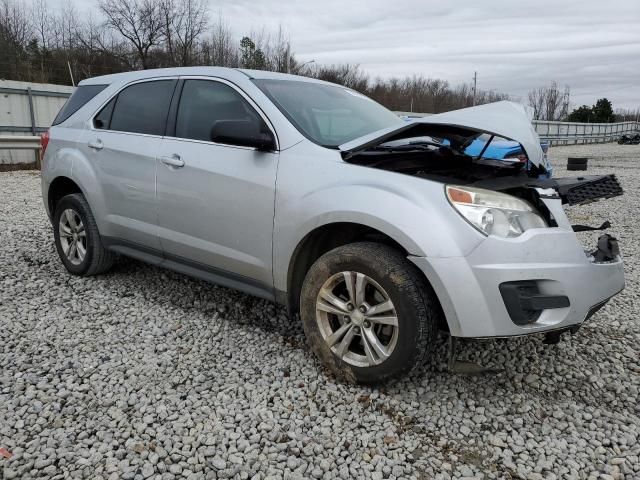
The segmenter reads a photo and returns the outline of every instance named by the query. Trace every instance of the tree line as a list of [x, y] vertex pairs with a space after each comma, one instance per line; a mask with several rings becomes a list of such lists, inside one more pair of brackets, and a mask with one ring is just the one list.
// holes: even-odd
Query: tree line
[[[445, 80], [417, 76], [391, 79], [371, 78], [356, 64], [323, 65], [299, 61], [292, 49], [289, 39], [283, 30], [246, 32], [244, 36], [238, 36], [224, 17], [210, 18], [207, 0], [97, 0], [97, 12], [82, 15], [72, 0], [67, 0], [62, 9], [52, 10], [46, 0], [0, 0], [0, 78], [27, 81], [60, 84], [70, 84], [89, 77], [138, 69], [184, 66], [209, 65], [271, 70], [309, 76], [341, 84], [366, 94], [393, 110], [435, 113], [470, 106], [475, 103], [471, 85], [452, 86]], [[475, 101], [479, 104], [508, 99], [507, 95], [489, 91], [477, 91]]]
[[[371, 77], [355, 64], [320, 65], [313, 62], [302, 62], [297, 58], [283, 29], [254, 31], [238, 37], [225, 17], [211, 18], [207, 0], [95, 0], [97, 8], [89, 13], [80, 12], [72, 0], [66, 0], [61, 9], [51, 10], [46, 0], [0, 0], [0, 78], [44, 83], [65, 84], [77, 83], [84, 78], [139, 69], [204, 65], [260, 69], [304, 75], [341, 84], [361, 92], [393, 110], [436, 113], [511, 98], [499, 92], [479, 90], [475, 94], [470, 83], [453, 86], [447, 81], [419, 75], [409, 77], [384, 79]], [[581, 107], [569, 113], [569, 87], [559, 88], [554, 81], [549, 87], [540, 87], [529, 92], [528, 101], [536, 120], [611, 121], [619, 119], [612, 111], [610, 115], [600, 107]]]
[[593, 106], [584, 105], [577, 107], [570, 111], [570, 86], [564, 86], [561, 90], [556, 82], [551, 82], [549, 86], [545, 86], [533, 89], [528, 94], [528, 105], [533, 109], [533, 118], [537, 120], [545, 120], [590, 123], [607, 123], [627, 121], [638, 121], [640, 117], [640, 109], [618, 109], [614, 111], [612, 102], [606, 98], [598, 99]]

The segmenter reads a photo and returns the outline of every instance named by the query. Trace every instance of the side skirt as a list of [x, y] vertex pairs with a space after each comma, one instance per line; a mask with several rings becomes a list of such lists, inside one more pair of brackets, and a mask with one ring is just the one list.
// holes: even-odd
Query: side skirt
[[276, 300], [273, 287], [243, 276], [170, 254], [128, 241], [112, 237], [102, 236], [102, 241], [106, 248], [119, 254], [139, 260], [152, 265], [168, 269], [215, 284], [229, 288], [272, 301]]

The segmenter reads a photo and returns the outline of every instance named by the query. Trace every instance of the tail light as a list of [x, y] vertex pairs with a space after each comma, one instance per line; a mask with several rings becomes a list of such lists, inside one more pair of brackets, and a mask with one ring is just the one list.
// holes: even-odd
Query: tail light
[[50, 140], [49, 130], [46, 130], [40, 137], [40, 157], [41, 163], [44, 158], [45, 152]]

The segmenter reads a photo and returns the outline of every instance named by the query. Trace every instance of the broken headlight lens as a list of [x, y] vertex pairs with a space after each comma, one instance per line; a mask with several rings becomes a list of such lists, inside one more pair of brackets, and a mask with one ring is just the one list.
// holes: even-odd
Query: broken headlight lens
[[529, 229], [547, 227], [548, 225], [531, 204], [514, 196], [478, 188], [446, 185], [446, 192], [447, 198], [455, 209], [472, 225], [486, 235], [493, 235], [505, 238], [512, 238], [517, 237]]

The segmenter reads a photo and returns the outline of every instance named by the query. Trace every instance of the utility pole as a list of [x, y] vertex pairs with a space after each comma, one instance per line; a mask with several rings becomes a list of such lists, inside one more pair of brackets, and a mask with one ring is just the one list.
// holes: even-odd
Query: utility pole
[[71, 79], [72, 84], [75, 88], [75, 82], [73, 76], [72, 69], [69, 61], [67, 61], [69, 72]]
[[287, 41], [286, 58], [287, 74], [290, 74], [291, 72], [291, 62], [290, 47], [290, 43], [288, 42]]
[[473, 82], [473, 106], [477, 105], [476, 104], [477, 83], [477, 73], [478, 72], [474, 71]]
[[567, 86], [565, 86], [565, 91], [563, 97], [563, 117], [558, 120], [564, 121], [568, 115], [570, 113], [568, 112], [570, 101], [570, 88], [567, 84]]

